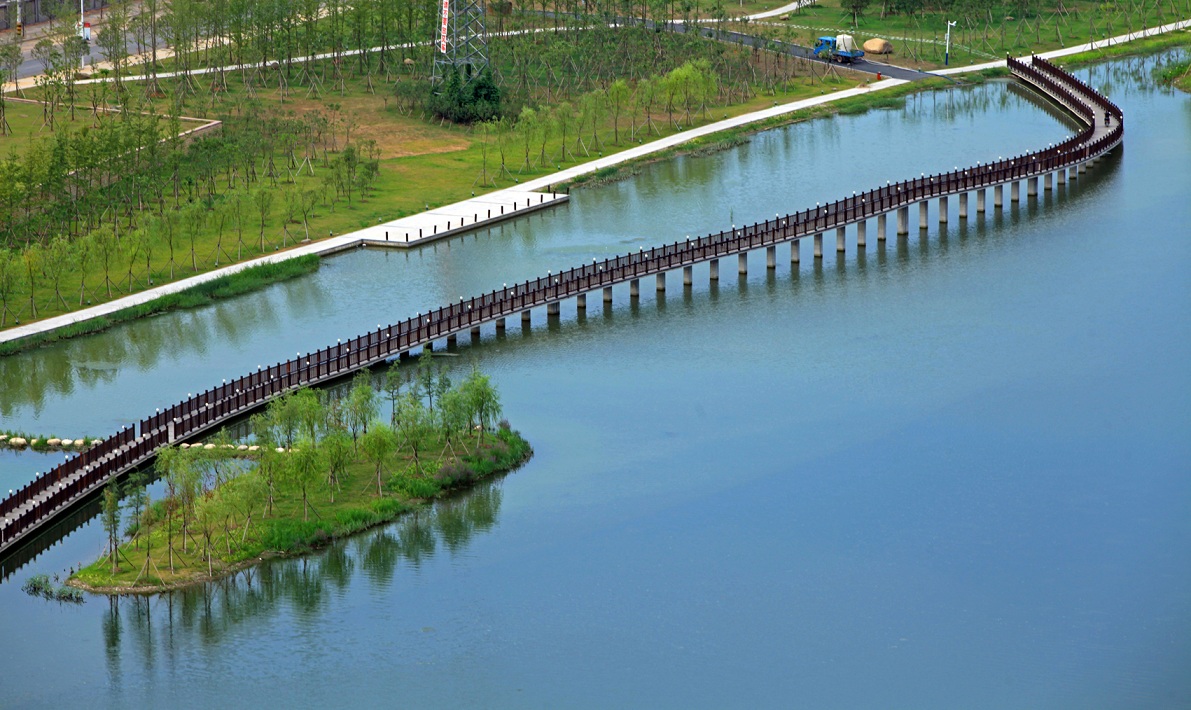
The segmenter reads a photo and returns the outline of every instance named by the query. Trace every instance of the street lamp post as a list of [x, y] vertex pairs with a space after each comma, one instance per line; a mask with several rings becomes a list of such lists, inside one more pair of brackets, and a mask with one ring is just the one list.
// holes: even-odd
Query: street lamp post
[[949, 65], [949, 56], [950, 44], [951, 28], [957, 25], [957, 23], [953, 21], [948, 21], [947, 24], [946, 40], [945, 55], [945, 66]]

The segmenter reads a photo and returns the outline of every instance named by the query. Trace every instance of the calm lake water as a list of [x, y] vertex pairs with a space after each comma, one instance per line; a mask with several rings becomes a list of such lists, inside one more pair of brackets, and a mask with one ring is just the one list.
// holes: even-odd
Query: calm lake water
[[[699, 267], [689, 292], [675, 273], [663, 298], [646, 288], [638, 305], [620, 288], [610, 309], [593, 299], [584, 318], [568, 303], [556, 323], [535, 312], [533, 327], [460, 345], [454, 367], [479, 363], [500, 385], [506, 416], [535, 444], [536, 456], [524, 469], [420, 516], [346, 541], [324, 552], [185, 593], [64, 607], [25, 596], [19, 586], [32, 573], [60, 574], [99, 555], [104, 541], [95, 521], [81, 527], [0, 584], [0, 705], [209, 706], [233, 697], [252, 705], [669, 707], [1164, 708], [1191, 706], [1191, 228], [1191, 97], [1152, 87], [1149, 71], [1166, 56], [1110, 62], [1079, 73], [1124, 107], [1126, 149], [1065, 190], [960, 223], [953, 199], [950, 225], [879, 245], [870, 226], [868, 250], [813, 262], [806, 244], [801, 266], [766, 272], [763, 252], [752, 255], [747, 279], [726, 263], [718, 288]], [[1073, 125], [1008, 83], [996, 82], [911, 97], [902, 109], [820, 120], [768, 132], [732, 151], [653, 165], [632, 180], [577, 192], [568, 206], [411, 253], [359, 252], [328, 260], [317, 274], [202, 310], [160, 317], [0, 361], [0, 428], [99, 436], [222, 379], [469, 294], [577, 263], [788, 212], [890, 180], [1014, 154], [1067, 137]], [[0, 489], [14, 488], [55, 462], [39, 454], [0, 454]]]

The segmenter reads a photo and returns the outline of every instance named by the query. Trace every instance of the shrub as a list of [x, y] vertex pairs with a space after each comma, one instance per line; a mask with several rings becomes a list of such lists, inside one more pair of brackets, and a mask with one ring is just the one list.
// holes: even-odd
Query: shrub
[[316, 547], [329, 539], [330, 535], [321, 522], [284, 519], [272, 520], [263, 530], [261, 536], [261, 542], [266, 548], [285, 552], [305, 548]]
[[380, 522], [380, 519], [376, 512], [361, 508], [354, 508], [341, 511], [336, 514], [336, 523], [341, 528], [353, 531], [365, 528]]
[[391, 498], [383, 498], [376, 501], [373, 506], [379, 516], [383, 518], [391, 518], [408, 510], [408, 506], [404, 503], [398, 500]]

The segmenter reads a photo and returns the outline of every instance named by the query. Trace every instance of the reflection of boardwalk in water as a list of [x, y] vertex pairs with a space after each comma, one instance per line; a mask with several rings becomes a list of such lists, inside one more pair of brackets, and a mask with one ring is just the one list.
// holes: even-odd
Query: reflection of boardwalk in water
[[483, 324], [494, 323], [498, 331], [505, 329], [505, 318], [518, 315], [528, 325], [532, 309], [545, 306], [548, 317], [559, 316], [561, 301], [575, 299], [577, 309], [585, 310], [587, 294], [602, 291], [604, 303], [611, 303], [613, 285], [629, 283], [631, 297], [639, 297], [640, 279], [655, 275], [657, 292], [665, 292], [668, 272], [682, 269], [684, 285], [691, 285], [693, 265], [708, 262], [712, 280], [719, 279], [719, 259], [737, 255], [739, 273], [747, 273], [747, 253], [764, 247], [769, 269], [776, 266], [776, 245], [789, 243], [791, 263], [800, 261], [799, 239], [814, 235], [814, 259], [822, 259], [824, 232], [836, 230], [836, 251], [845, 251], [845, 229], [855, 224], [857, 248], [864, 249], [868, 219], [876, 218], [877, 240], [885, 240], [887, 213], [896, 212], [898, 235], [908, 233], [910, 207], [919, 205], [919, 228], [927, 229], [929, 201], [938, 199], [940, 222], [946, 222], [948, 197], [959, 195], [959, 219], [967, 219], [969, 194], [976, 193], [976, 212], [985, 212], [987, 188], [994, 189], [994, 210], [1004, 207], [1004, 186], [1009, 185], [1011, 202], [1019, 202], [1022, 183], [1026, 184], [1027, 199], [1037, 197], [1040, 178], [1046, 191], [1077, 177], [1123, 141], [1123, 115], [1117, 106], [1073, 76], [1037, 57], [1030, 63], [1008, 60], [1015, 75], [1035, 90], [1063, 106], [1086, 126], [1079, 134], [1060, 144], [1025, 155], [886, 186], [823, 206], [740, 228], [585, 265], [453, 304], [339, 344], [258, 371], [202, 393], [141, 421], [52, 470], [0, 503], [0, 552], [13, 546], [75, 502], [95, 493], [107, 482], [151, 460], [159, 448], [216, 428], [297, 387], [322, 384], [445, 339], [451, 345], [462, 332], [477, 337]]

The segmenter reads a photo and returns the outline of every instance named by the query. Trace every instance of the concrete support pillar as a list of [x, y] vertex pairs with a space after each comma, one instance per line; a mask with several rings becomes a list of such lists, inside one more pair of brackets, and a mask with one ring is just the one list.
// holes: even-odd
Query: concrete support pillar
[[496, 319], [495, 326], [497, 331], [502, 331], [506, 330], [506, 322], [504, 317]]
[[976, 191], [977, 203], [977, 212], [981, 214], [985, 213], [986, 209], [986, 189], [982, 188]]
[[709, 274], [710, 281], [719, 281], [719, 259], [713, 259], [709, 261], [709, 266], [710, 276]]
[[471, 327], [470, 332], [471, 338], [475, 339], [479, 338], [482, 333], [479, 325]]
[[1063, 168], [1057, 171], [1057, 185], [1065, 185], [1067, 181], [1067, 168]]
[[449, 348], [457, 346], [457, 335], [452, 334], [447, 336], [447, 347]]
[[579, 294], [576, 298], [576, 303], [577, 311], [585, 311], [587, 306], [587, 294]]
[[857, 234], [857, 245], [858, 249], [863, 250], [866, 246], [866, 239], [867, 223], [866, 219], [861, 221], [856, 224]]
[[634, 279], [630, 281], [630, 296], [633, 300], [639, 298], [640, 292], [640, 288], [639, 279]]
[[656, 274], [656, 291], [663, 294], [666, 290], [666, 275], [665, 271], [660, 273]]
[[847, 233], [847, 229], [844, 227], [835, 227], [835, 250], [842, 255], [847, 248], [847, 244], [844, 240], [844, 238]]
[[529, 324], [531, 321], [531, 310], [526, 310], [521, 313], [521, 319], [523, 324]]
[[1038, 177], [1032, 177], [1027, 180], [1027, 196], [1037, 196], [1038, 192]]
[[748, 271], [747, 252], [742, 252], [738, 254], [738, 274], [742, 275], [746, 275]]
[[1011, 201], [1015, 203], [1020, 201], [1020, 181], [1015, 180], [1011, 182]]
[[1087, 171], [1087, 161], [1079, 163], [1078, 169], [1078, 173], [1082, 174]]
[[969, 193], [964, 192], [959, 195], [959, 204], [958, 215], [960, 219], [967, 219], [968, 213]]
[[560, 302], [555, 301], [547, 304], [547, 315], [556, 317], [560, 315]]
[[939, 199], [939, 223], [944, 224], [948, 222], [948, 196], [941, 196]]
[[767, 268], [772, 270], [776, 268], [776, 246], [770, 246], [766, 248], [766, 260]]
[[603, 303], [609, 304], [613, 302], [613, 294], [612, 287], [608, 286], [603, 288]]
[[814, 236], [814, 259], [822, 259], [822, 241], [823, 237], [822, 233], [816, 233]]
[[683, 282], [684, 286], [691, 286], [693, 283], [693, 266], [685, 266], [683, 269]]
[[1043, 179], [1043, 187], [1046, 192], [1052, 191], [1053, 187], [1053, 173], [1047, 173]]
[[877, 235], [878, 241], [886, 241], [887, 221], [887, 213], [883, 213], [877, 216]]
[[993, 200], [995, 209], [1001, 209], [1003, 205], [1004, 189], [1004, 185], [998, 185], [994, 187], [994, 195]]
[[800, 261], [800, 240], [792, 240], [790, 243], [790, 260], [791, 264], [798, 264]]
[[908, 207], [902, 207], [897, 209], [897, 235], [904, 235], [908, 234]]
[[920, 229], [928, 229], [928, 220], [929, 204], [928, 200], [924, 200], [919, 203], [919, 215]]
[[423, 352], [426, 353], [433, 352], [434, 346], [432, 341], [423, 345]]

